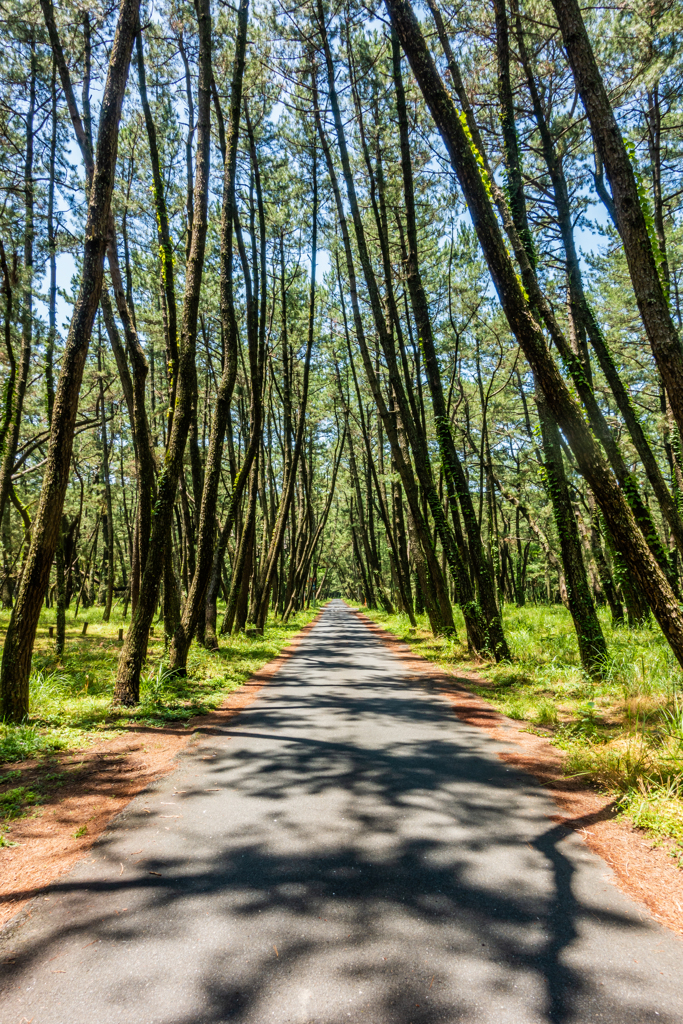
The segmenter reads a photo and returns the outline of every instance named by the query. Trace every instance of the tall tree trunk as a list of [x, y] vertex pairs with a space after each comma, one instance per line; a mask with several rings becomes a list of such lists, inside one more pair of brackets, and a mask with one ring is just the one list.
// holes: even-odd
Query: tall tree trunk
[[311, 243], [311, 271], [309, 297], [307, 343], [304, 360], [303, 381], [299, 418], [294, 447], [287, 477], [284, 482], [279, 509], [260, 582], [260, 598], [256, 609], [255, 624], [259, 629], [263, 629], [266, 620], [271, 588], [285, 531], [286, 521], [294, 491], [298, 463], [302, 449], [306, 416], [311, 355], [314, 337], [315, 315], [317, 243], [318, 221], [318, 189], [316, 144], [314, 140], [312, 151], [312, 220]]
[[49, 259], [48, 337], [46, 347], [45, 373], [46, 385], [46, 402], [48, 422], [51, 422], [54, 400], [54, 348], [57, 334], [56, 315], [57, 283], [56, 251], [57, 243], [54, 217], [55, 199], [57, 130], [58, 125], [56, 77], [56, 64], [53, 57], [51, 83], [51, 130], [49, 160], [48, 202], [47, 215], [47, 236]]
[[[586, 332], [642, 463], [648, 479], [679, 550], [683, 554], [683, 522], [617, 369], [600, 326], [584, 292], [582, 274], [574, 240], [573, 220], [564, 170], [548, 126], [526, 47], [519, 11], [515, 3], [518, 47], [541, 140], [543, 153], [553, 189], [553, 195], [565, 254], [571, 313], [577, 330]], [[646, 538], [658, 534], [639, 495], [633, 493], [634, 481], [617, 449], [610, 430], [602, 417], [594, 411], [595, 402], [589, 398], [594, 426], [598, 437], [605, 437], [607, 454], [627, 493], [632, 496], [632, 506]], [[586, 375], [587, 353], [584, 353], [574, 375], [584, 390], [591, 383], [590, 372]], [[661, 566], [663, 552], [658, 547], [654, 552]], [[570, 367], [576, 363], [576, 359], [570, 359]]]
[[[135, 555], [132, 566], [131, 595], [134, 608], [139, 590], [139, 567], [146, 557], [151, 520], [151, 511], [155, 479], [155, 465], [146, 413], [145, 392], [148, 369], [147, 362], [136, 331], [133, 314], [126, 297], [119, 264], [114, 216], [110, 207], [108, 224], [107, 253], [116, 305], [124, 328], [127, 349], [133, 368], [132, 381], [124, 350], [119, 338], [108, 294], [105, 289], [101, 297], [102, 311], [119, 373], [130, 416], [138, 483], [138, 502]], [[90, 102], [90, 21], [87, 12], [83, 21], [86, 64], [82, 93], [83, 120], [79, 113], [67, 63], [64, 55], [55, 21], [51, 0], [40, 0], [72, 124], [81, 152], [86, 172], [86, 191], [92, 179], [95, 168], [92, 148]]]
[[[423, 516], [417, 484], [410, 461], [400, 443], [396, 412], [387, 406], [368, 347], [359, 303], [354, 262], [347, 222], [336, 173], [320, 116], [316, 86], [314, 80], [314, 108], [317, 127], [326, 162], [335, 202], [345, 255], [354, 326], [368, 383], [390, 444], [394, 461], [402, 482], [411, 516], [411, 528], [423, 551], [422, 557], [428, 565], [431, 576], [438, 584], [443, 595], [445, 590], [440, 566], [435, 556], [431, 537]], [[456, 633], [451, 610], [443, 601], [440, 606], [432, 605], [432, 627], [438, 633]], [[340, 118], [337, 123], [341, 147], [343, 140]], [[347, 183], [352, 179], [347, 155]], [[328, 69], [328, 83], [331, 74]]]
[[588, 501], [590, 513], [590, 541], [591, 549], [597, 568], [599, 580], [611, 612], [613, 628], [624, 624], [624, 617], [623, 608], [616, 591], [614, 580], [602, 547], [600, 532], [600, 524], [599, 513], [592, 493], [588, 491]]
[[111, 488], [105, 400], [101, 338], [98, 348], [98, 364], [102, 454], [102, 471], [107, 513], [105, 544], [107, 573], [106, 580], [105, 605], [102, 621], [109, 622], [111, 613], [114, 583], [114, 535], [113, 512]]
[[243, 527], [234, 563], [230, 589], [226, 605], [226, 609], [221, 629], [222, 635], [232, 632], [238, 603], [241, 591], [244, 585], [248, 597], [253, 559], [253, 548], [258, 490], [258, 453], [251, 466], [247, 504]]
[[[338, 258], [336, 259], [337, 278], [344, 331], [348, 356], [356, 395], [361, 427], [366, 449], [366, 456], [378, 498], [380, 513], [384, 524], [398, 583], [401, 605], [408, 616], [412, 626], [416, 625], [411, 594], [409, 569], [407, 559], [402, 559], [398, 544], [398, 535], [395, 523], [393, 524], [385, 493], [382, 489], [370, 447], [369, 431], [366, 426], [366, 420], [350, 338]], [[339, 382], [339, 393], [343, 398], [343, 390]], [[405, 528], [403, 528], [403, 541], [405, 545]], [[337, 377], [339, 381], [339, 370], [337, 370]], [[344, 429], [348, 429], [347, 422]]]
[[[468, 640], [475, 653], [487, 653], [499, 661], [510, 657], [497, 604], [494, 582], [483, 547], [480, 529], [463, 469], [457, 454], [451, 431], [437, 358], [429, 308], [419, 269], [417, 235], [412, 168], [408, 131], [407, 112], [400, 65], [401, 57], [397, 35], [392, 31], [393, 69], [400, 137], [408, 249], [406, 277], [433, 405], [437, 436], [450, 506], [455, 508], [459, 499], [469, 545], [469, 562], [476, 585], [476, 595], [472, 590], [466, 562], [462, 556], [458, 558], [454, 580], [467, 628]], [[453, 558], [458, 546], [453, 545]]]
[[[227, 135], [221, 232], [221, 313], [226, 343], [226, 358], [214, 408], [214, 415], [205, 469], [198, 524], [196, 568], [181, 620], [176, 631], [171, 649], [170, 664], [175, 671], [185, 671], [188, 651], [203, 608], [213, 562], [216, 510], [222, 464], [223, 446], [237, 370], [237, 347], [239, 343], [234, 303], [232, 275], [233, 224], [236, 206], [235, 189], [236, 164], [245, 58], [248, 17], [248, 0], [242, 0], [238, 17], [238, 28], [231, 89], [230, 112]], [[234, 485], [225, 528], [229, 534], [243, 490]], [[257, 431], [258, 423], [251, 428]]]
[[[559, 432], [542, 394], [537, 387], [537, 401], [541, 430], [547, 487], [560, 540], [560, 547], [567, 588], [567, 602], [574, 622], [582, 665], [589, 675], [599, 675], [604, 666], [607, 648], [588, 585], [578, 527], [571, 503], [562, 458]], [[494, 0], [498, 65], [498, 85], [511, 216], [535, 274], [536, 256], [528, 222], [510, 73], [510, 55], [506, 0]], [[605, 428], [611, 441], [611, 434], [605, 422]], [[581, 385], [587, 378], [581, 374]]]
[[[369, 254], [366, 237], [357, 197], [336, 90], [334, 66], [327, 36], [323, 6], [318, 0], [318, 20], [326, 63], [328, 91], [339, 149], [342, 169], [360, 261], [370, 301], [374, 325], [388, 366], [390, 383], [400, 412], [403, 427], [412, 451], [417, 475], [444, 548], [454, 558], [453, 571], [457, 573], [455, 544], [434, 485], [428, 453], [418, 411], [406, 394], [398, 367], [393, 337], [385, 319], [378, 284]], [[425, 547], [425, 556], [435, 567], [434, 583], [440, 594], [439, 604], [443, 618], [443, 630], [456, 635], [447, 590], [443, 585], [443, 574], [433, 551], [433, 543], [429, 536], [430, 553]], [[366, 362], [365, 346], [358, 331], [358, 322], [354, 305], [354, 316], [366, 373], [375, 375], [374, 369], [368, 373], [369, 352]], [[379, 404], [378, 408], [391, 443], [392, 432]], [[335, 195], [343, 238], [345, 229], [340, 210], [340, 199]], [[424, 515], [418, 516], [413, 508], [414, 522], [417, 530]], [[380, 393], [370, 382], [376, 404]], [[328, 158], [328, 169], [332, 181], [334, 173]], [[345, 249], [348, 241], [344, 238]], [[386, 408], [380, 397], [381, 405]]]
[[28, 714], [28, 683], [33, 645], [42, 601], [59, 537], [64, 499], [70, 476], [70, 467], [78, 400], [84, 365], [103, 282], [103, 265], [116, 163], [119, 121], [139, 7], [139, 0], [122, 0], [110, 57], [108, 72], [100, 110], [96, 164], [89, 195], [81, 282], [63, 355], [53, 413], [46, 466], [38, 509], [34, 520], [31, 545], [5, 641], [0, 681], [3, 714], [9, 721], [20, 721]]
[[34, 122], [36, 107], [36, 52], [35, 39], [31, 33], [30, 42], [29, 103], [26, 121], [26, 144], [24, 164], [24, 212], [25, 216], [23, 253], [24, 275], [21, 308], [21, 346], [18, 365], [12, 389], [12, 411], [8, 430], [4, 438], [0, 468], [0, 520], [8, 499], [22, 421], [24, 400], [29, 377], [33, 328], [33, 295], [34, 195], [33, 167], [34, 153]]
[[573, 450], [580, 470], [592, 488], [618, 550], [645, 593], [652, 609], [679, 662], [683, 665], [683, 617], [674, 593], [646, 544], [632, 513], [593, 436], [548, 350], [542, 333], [534, 319], [528, 301], [505, 246], [477, 159], [450, 96], [444, 86], [428, 51], [418, 22], [407, 0], [384, 0], [417, 80], [443, 139], [467, 202], [476, 233], [509, 324], [530, 364], [550, 410]]
[[309, 540], [301, 559], [297, 572], [297, 586], [283, 615], [283, 622], [286, 623], [293, 612], [297, 593], [305, 583], [308, 572], [315, 550], [325, 528], [334, 496], [338, 471], [343, 451], [346, 432], [344, 427], [338, 449], [338, 454], [334, 460], [332, 474], [325, 506], [313, 536]]
[[66, 517], [63, 517], [59, 540], [55, 555], [56, 591], [56, 635], [55, 652], [60, 662], [65, 651], [66, 607], [66, 589], [64, 539], [66, 523]]
[[136, 52], [138, 72], [138, 84], [147, 132], [153, 181], [153, 191], [158, 233], [165, 315], [164, 320], [168, 364], [170, 374], [169, 397], [170, 415], [172, 419], [177, 383], [178, 347], [177, 306], [176, 301], [173, 250], [170, 234], [164, 187], [159, 158], [156, 129], [152, 116], [147, 94], [143, 42], [141, 31], [137, 31], [136, 40]]
[[542, 394], [537, 393], [537, 404], [543, 440], [544, 463], [546, 475], [546, 486], [552, 497], [552, 506], [559, 538], [563, 564], [566, 578], [568, 604], [574, 623], [582, 666], [590, 676], [599, 676], [604, 671], [607, 654], [607, 647], [591, 595], [583, 559], [581, 541], [574, 511], [569, 496], [562, 456], [559, 432]]
[[192, 241], [186, 273], [175, 410], [162, 474], [159, 481], [153, 522], [147, 558], [144, 566], [138, 604], [120, 654], [114, 697], [117, 704], [130, 705], [138, 703], [140, 674], [147, 650], [148, 637], [157, 602], [166, 547], [192, 414], [196, 385], [196, 369], [195, 360], [198, 325], [198, 310], [206, 242], [209, 182], [211, 77], [211, 16], [209, 0], [200, 0], [197, 6], [199, 37], [199, 68], [196, 171]]
[[218, 595], [221, 588], [223, 573], [223, 565], [228, 542], [228, 531], [225, 527], [220, 530], [214, 549], [212, 566], [206, 593], [205, 604], [205, 621], [204, 644], [208, 650], [218, 650], [218, 644], [216, 632]]

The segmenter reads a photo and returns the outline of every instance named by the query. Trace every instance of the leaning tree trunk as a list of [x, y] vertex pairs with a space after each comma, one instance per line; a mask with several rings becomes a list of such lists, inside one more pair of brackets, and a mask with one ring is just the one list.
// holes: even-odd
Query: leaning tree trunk
[[509, 324], [532, 369], [550, 410], [573, 450], [580, 470], [593, 490], [616, 546], [642, 589], [677, 659], [683, 666], [683, 617], [674, 593], [652, 555], [625, 499], [577, 404], [571, 395], [548, 349], [541, 330], [532, 315], [529, 303], [507, 250], [490, 200], [487, 184], [451, 97], [442, 82], [427, 47], [418, 22], [407, 0], [384, 0], [425, 99], [443, 139], [466, 200], [476, 233]]
[[580, 264], [574, 240], [574, 223], [563, 165], [557, 154], [555, 144], [548, 125], [528, 53], [518, 8], [513, 6], [516, 16], [516, 33], [519, 52], [526, 79], [535, 119], [539, 130], [544, 158], [552, 184], [559, 227], [565, 253], [570, 302], [574, 319], [578, 327], [585, 330], [636, 449], [641, 459], [646, 475], [668, 524], [680, 553], [683, 554], [683, 522], [627, 391], [618, 371], [601, 328], [585, 294]]
[[122, 0], [101, 106], [97, 145], [97, 158], [88, 202], [81, 283], [63, 355], [54, 406], [46, 466], [38, 509], [33, 524], [31, 544], [5, 641], [0, 681], [3, 715], [10, 721], [21, 721], [28, 714], [28, 685], [33, 645], [42, 601], [59, 538], [64, 500], [70, 476], [70, 467], [78, 400], [85, 362], [103, 282], [103, 265], [116, 164], [119, 121], [138, 16], [139, 0]]
[[583, 558], [581, 541], [574, 511], [570, 500], [563, 461], [559, 432], [541, 393], [536, 396], [543, 441], [544, 465], [546, 476], [546, 486], [551, 496], [553, 512], [558, 534], [567, 587], [568, 606], [574, 623], [582, 666], [590, 676], [599, 676], [604, 670], [607, 654], [607, 647], [590, 591]]
[[[130, 418], [138, 484], [138, 508], [136, 520], [136, 538], [131, 569], [131, 593], [133, 609], [136, 605], [139, 588], [139, 569], [146, 556], [150, 528], [155, 479], [155, 467], [145, 405], [145, 384], [148, 370], [146, 358], [140, 343], [123, 286], [118, 258], [114, 215], [110, 207], [108, 227], [107, 253], [116, 304], [124, 329], [127, 347], [133, 367], [132, 380], [106, 288], [102, 291], [101, 304], [105, 323], [115, 357]], [[86, 61], [86, 75], [83, 88], [83, 120], [79, 112], [68, 67], [55, 21], [51, 0], [40, 0], [53, 51], [53, 59], [58, 69], [67, 106], [86, 171], [86, 191], [90, 186], [95, 169], [92, 147], [89, 89], [90, 85], [89, 56]], [[83, 21], [87, 54], [90, 47], [90, 22], [87, 13]], [[155, 201], [158, 208], [158, 194], [155, 189]]]
[[650, 238], [646, 217], [641, 205], [637, 180], [621, 131], [613, 112], [591, 45], [577, 0], [552, 0], [575, 81], [590, 123], [592, 136], [610, 182], [615, 212], [632, 283], [640, 314], [656, 362], [667, 390], [676, 422], [683, 437], [683, 351], [668, 304], [665, 285], [661, 278], [659, 264], [664, 260], [655, 236]]
[[[221, 231], [221, 314], [226, 345], [226, 360], [216, 399], [214, 416], [206, 462], [198, 523], [196, 567], [182, 616], [175, 633], [171, 649], [170, 664], [175, 671], [184, 672], [190, 645], [202, 612], [213, 562], [216, 510], [221, 473], [224, 440], [237, 370], [237, 347], [239, 343], [234, 305], [232, 274], [233, 244], [233, 225], [236, 207], [235, 188], [236, 165], [248, 18], [248, 0], [241, 0], [238, 18], [238, 30], [233, 70], [224, 177], [224, 192]], [[244, 478], [243, 473], [233, 488], [226, 527], [229, 531], [234, 520]]]
[[[604, 665], [607, 648], [588, 585], [578, 526], [571, 503], [562, 458], [559, 431], [541, 393], [537, 388], [537, 405], [540, 421], [547, 490], [550, 498], [560, 541], [560, 548], [567, 591], [567, 603], [574, 622], [582, 665], [589, 675], [599, 675]], [[536, 256], [527, 216], [521, 160], [514, 109], [510, 70], [510, 55], [506, 0], [494, 0], [496, 30], [499, 100], [500, 104], [508, 194], [511, 207], [511, 216], [527, 255], [532, 271], [536, 273]], [[605, 425], [610, 440], [609, 428]]]
[[406, 104], [401, 72], [399, 43], [394, 31], [392, 35], [393, 70], [399, 126], [408, 246], [406, 278], [432, 400], [437, 436], [449, 501], [453, 509], [459, 500], [469, 544], [469, 561], [477, 592], [472, 591], [466, 564], [460, 558], [454, 579], [459, 592], [459, 601], [467, 626], [468, 640], [475, 653], [487, 653], [499, 661], [510, 657], [496, 598], [495, 584], [483, 547], [479, 525], [465, 475], [454, 444], [438, 364], [429, 308], [419, 268], [414, 193]]
[[115, 702], [125, 705], [132, 705], [138, 702], [141, 669], [146, 656], [149, 633], [157, 603], [168, 538], [187, 438], [191, 422], [196, 383], [195, 359], [200, 291], [203, 271], [208, 217], [208, 201], [210, 161], [211, 43], [211, 16], [209, 0], [200, 0], [197, 6], [199, 41], [199, 65], [196, 178], [192, 239], [186, 274], [175, 410], [162, 474], [159, 483], [148, 553], [142, 576], [138, 604], [130, 625], [119, 660], [114, 697]]
[[[158, 234], [164, 318], [163, 316], [169, 377], [169, 433], [171, 429], [176, 395], [179, 358], [177, 312], [173, 251], [158, 150], [156, 129], [149, 104], [147, 93], [142, 32], [139, 28], [136, 38], [136, 52], [138, 72], [138, 87], [146, 125], [154, 190], [153, 192]], [[134, 587], [139, 591], [139, 576]]]

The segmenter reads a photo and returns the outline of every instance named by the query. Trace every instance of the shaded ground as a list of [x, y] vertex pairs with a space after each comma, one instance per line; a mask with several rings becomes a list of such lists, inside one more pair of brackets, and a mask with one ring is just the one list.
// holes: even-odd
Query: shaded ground
[[364, 624], [335, 602], [256, 702], [183, 755], [179, 769], [136, 797], [80, 864], [31, 907], [4, 939], [0, 1019], [5, 1024], [31, 1020], [33, 1024], [244, 1022], [419, 1024], [462, 1021], [479, 1024], [680, 1021], [683, 945], [610, 884], [608, 867], [556, 819], [557, 807], [532, 778], [500, 760], [507, 747], [453, 716], [448, 698], [420, 684]]

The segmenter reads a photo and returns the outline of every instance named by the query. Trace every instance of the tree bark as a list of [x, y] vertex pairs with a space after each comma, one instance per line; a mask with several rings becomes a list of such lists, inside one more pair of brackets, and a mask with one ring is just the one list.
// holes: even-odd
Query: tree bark
[[156, 607], [168, 537], [191, 419], [196, 386], [196, 370], [195, 359], [198, 324], [198, 310], [204, 262], [208, 211], [210, 141], [211, 67], [211, 16], [209, 0], [200, 0], [197, 6], [199, 37], [199, 76], [197, 118], [197, 150], [192, 241], [187, 265], [181, 331], [175, 411], [162, 473], [159, 482], [148, 552], [142, 576], [138, 605], [132, 619], [119, 660], [114, 699], [118, 704], [131, 705], [138, 702], [140, 674], [147, 650], [149, 631]]
[[314, 534], [309, 540], [298, 566], [296, 574], [296, 587], [289, 603], [283, 614], [283, 623], [287, 622], [294, 609], [295, 601], [297, 594], [305, 583], [308, 572], [315, 550], [326, 525], [335, 492], [338, 471], [343, 451], [346, 432], [346, 426], [342, 432], [338, 448], [338, 455], [334, 458], [332, 475], [325, 505]]
[[36, 53], [35, 40], [31, 34], [31, 48], [29, 90], [29, 102], [26, 124], [26, 145], [24, 165], [24, 206], [25, 216], [23, 254], [24, 272], [21, 308], [21, 344], [18, 364], [8, 400], [11, 394], [11, 417], [2, 448], [2, 461], [0, 467], [0, 521], [8, 499], [22, 422], [24, 400], [29, 377], [33, 329], [33, 299], [34, 195], [33, 166], [34, 152], [34, 121], [36, 109]]
[[[683, 555], [683, 522], [617, 369], [600, 326], [585, 294], [581, 270], [574, 240], [573, 223], [566, 178], [549, 129], [527, 51], [519, 12], [515, 6], [518, 47], [541, 140], [543, 154], [551, 181], [565, 255], [571, 309], [577, 328], [585, 330], [629, 432], [632, 441], [641, 459], [648, 479], [679, 550]], [[650, 517], [639, 515], [639, 508], [634, 510], [646, 537], [654, 529]], [[598, 436], [611, 434], [607, 425], [600, 423]], [[623, 480], [629, 481], [630, 475], [624, 466], [619, 466]], [[611, 458], [613, 467], [619, 476], [619, 471]]]
[[471, 219], [509, 325], [527, 358], [554, 418], [570, 444], [582, 473], [593, 490], [615, 543], [642, 589], [677, 659], [683, 665], [683, 617], [675, 595], [648, 548], [625, 499], [576, 403], [571, 396], [545, 343], [542, 333], [531, 312], [529, 303], [503, 241], [476, 156], [451, 99], [440, 78], [427, 48], [415, 15], [406, 0], [384, 0], [422, 92], [444, 141], [468, 205]]
[[177, 384], [178, 352], [177, 306], [175, 288], [173, 250], [170, 234], [164, 187], [161, 173], [155, 123], [152, 116], [147, 93], [142, 33], [139, 29], [136, 36], [136, 50], [138, 74], [138, 84], [147, 132], [153, 181], [155, 212], [156, 212], [161, 266], [162, 287], [165, 300], [165, 314], [164, 321], [168, 362], [170, 377], [169, 392], [170, 418], [175, 405], [175, 396]]
[[558, 429], [542, 395], [537, 393], [537, 404], [542, 435], [547, 489], [551, 493], [553, 511], [558, 533], [567, 587], [568, 606], [574, 623], [582, 666], [590, 676], [600, 676], [604, 671], [607, 655], [607, 647], [591, 595], [583, 559], [581, 541], [575, 515], [569, 496]]
[[659, 249], [656, 237], [651, 237], [640, 200], [637, 179], [598, 67], [577, 0], [552, 0], [562, 35], [569, 63], [590, 124], [594, 141], [610, 182], [616, 218], [640, 315], [648, 337], [654, 357], [665, 384], [679, 431], [683, 434], [683, 351], [668, 304], [665, 285], [660, 269], [665, 258]]
[[[537, 387], [537, 402], [542, 438], [546, 483], [558, 532], [567, 590], [567, 603], [574, 622], [582, 665], [589, 675], [599, 675], [604, 667], [607, 649], [588, 584], [578, 527], [571, 502], [563, 463], [559, 432], [542, 394]], [[535, 275], [536, 257], [528, 220], [511, 84], [509, 35], [505, 0], [494, 0], [496, 28], [498, 67], [498, 85], [508, 186], [512, 218]], [[592, 403], [589, 412], [597, 411], [592, 420], [594, 426], [603, 426], [608, 442], [614, 442], [596, 402]], [[581, 378], [578, 384], [581, 393], [590, 389], [589, 398], [594, 398], [585, 374], [575, 374]], [[577, 357], [570, 362], [575, 372], [580, 362]], [[620, 457], [616, 443], [608, 444], [606, 450], [616, 449], [616, 454]]]
[[[223, 446], [237, 370], [237, 351], [238, 339], [232, 280], [232, 250], [234, 213], [236, 208], [235, 183], [237, 152], [244, 71], [248, 17], [248, 0], [241, 1], [238, 17], [238, 28], [231, 89], [230, 112], [227, 135], [221, 237], [221, 309], [227, 356], [215, 402], [214, 415], [205, 467], [197, 534], [196, 568], [180, 622], [175, 633], [170, 654], [170, 666], [176, 672], [186, 671], [187, 655], [203, 608], [213, 562], [216, 510], [222, 466]], [[228, 534], [234, 519], [241, 491], [233, 488], [226, 526]], [[259, 429], [256, 422], [252, 429]]]
[[258, 490], [258, 452], [251, 466], [247, 504], [242, 532], [235, 558], [230, 588], [221, 630], [222, 635], [232, 633], [241, 594], [246, 593], [244, 604], [245, 614], [242, 624], [246, 621], [246, 613], [248, 605], [249, 586], [253, 568], [253, 553]]
[[5, 640], [0, 681], [3, 714], [9, 721], [20, 721], [28, 714], [28, 685], [33, 645], [42, 601], [59, 537], [64, 499], [70, 476], [70, 466], [80, 385], [103, 281], [103, 265], [116, 163], [119, 121], [138, 15], [139, 0], [122, 0], [110, 57], [107, 79], [101, 103], [97, 145], [97, 157], [88, 203], [81, 282], [64, 351], [54, 406], [46, 466], [38, 509], [34, 520], [31, 545]]
[[[495, 594], [495, 585], [483, 547], [480, 529], [465, 476], [453, 441], [436, 352], [429, 308], [419, 268], [412, 168], [408, 133], [407, 112], [400, 65], [401, 57], [397, 35], [392, 32], [393, 70], [399, 126], [408, 248], [406, 266], [406, 278], [433, 406], [437, 435], [449, 502], [453, 509], [459, 500], [469, 544], [469, 563], [476, 586], [476, 594], [472, 590], [465, 560], [458, 557], [454, 578], [467, 628], [468, 640], [474, 652], [491, 655], [496, 661], [509, 659], [510, 653], [505, 637]], [[458, 550], [454, 543], [452, 558]]]
[[102, 454], [102, 470], [106, 509], [106, 530], [105, 535], [107, 575], [106, 580], [105, 605], [102, 621], [109, 622], [111, 613], [114, 583], [114, 529], [107, 432], [101, 338], [100, 334], [100, 344], [98, 348], [98, 365]]
[[[402, 449], [397, 428], [397, 413], [388, 409], [368, 348], [359, 304], [354, 264], [348, 227], [336, 173], [319, 113], [317, 91], [314, 91], [314, 107], [317, 127], [326, 161], [338, 216], [346, 260], [353, 317], [355, 330], [367, 379], [391, 447], [393, 457], [404, 487], [412, 518], [412, 527], [419, 538], [434, 586], [438, 587], [441, 599], [432, 608], [432, 628], [438, 633], [455, 634], [455, 627], [439, 563], [435, 556], [432, 540], [423, 515], [417, 485], [409, 459]], [[357, 241], [364, 239], [338, 106], [334, 100], [335, 120], [346, 184], [354, 219]], [[373, 317], [388, 349], [387, 329], [382, 316], [375, 278], [365, 249], [363, 269], [367, 284], [374, 285]], [[432, 498], [435, 493], [431, 473], [419, 457], [424, 455], [413, 433], [418, 469], [423, 471], [424, 481]], [[328, 71], [328, 83], [331, 101], [334, 95], [334, 73], [327, 47]], [[397, 385], [404, 392], [393, 360], [391, 375], [392, 386]], [[411, 415], [405, 399], [399, 411]]]
[[316, 271], [318, 224], [318, 186], [316, 145], [314, 141], [312, 151], [312, 219], [311, 242], [311, 271], [309, 295], [307, 340], [304, 360], [302, 392], [297, 430], [291, 461], [286, 478], [283, 483], [280, 505], [259, 585], [260, 593], [255, 618], [255, 624], [259, 629], [263, 629], [266, 619], [270, 595], [270, 590], [284, 536], [287, 516], [294, 491], [298, 463], [302, 449], [307, 406], [311, 356], [314, 337], [316, 289]]

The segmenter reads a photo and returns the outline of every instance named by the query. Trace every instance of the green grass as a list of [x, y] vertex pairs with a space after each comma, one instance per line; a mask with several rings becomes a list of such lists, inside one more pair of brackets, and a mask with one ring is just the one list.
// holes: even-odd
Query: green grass
[[[314, 607], [292, 617], [287, 625], [269, 620], [262, 636], [239, 635], [219, 638], [220, 650], [211, 653], [196, 644], [190, 649], [187, 678], [170, 677], [162, 627], [156, 624], [154, 637], [150, 639], [147, 662], [141, 681], [141, 702], [135, 709], [114, 708], [112, 701], [118, 655], [122, 645], [117, 639], [119, 627], [128, 625], [115, 613], [109, 623], [101, 622], [101, 607], [79, 612], [77, 624], [67, 612], [67, 636], [64, 657], [59, 663], [47, 629], [55, 622], [52, 609], [42, 612], [35, 646], [30, 684], [30, 716], [19, 726], [0, 722], [0, 765], [38, 757], [48, 757], [56, 751], [86, 747], [96, 741], [119, 734], [134, 723], [161, 728], [168, 722], [184, 722], [219, 707], [228, 695], [277, 654], [316, 613]], [[5, 633], [9, 612], [0, 612], [0, 640]], [[85, 638], [81, 634], [83, 621], [89, 622]], [[7, 776], [0, 776], [1, 785]]]
[[[616, 799], [621, 812], [650, 834], [654, 842], [665, 840], [677, 862], [683, 866], [683, 674], [657, 626], [612, 630], [609, 614], [601, 610], [600, 617], [610, 652], [603, 679], [591, 680], [581, 669], [572, 618], [563, 606], [529, 606], [520, 609], [509, 605], [503, 611], [504, 626], [513, 657], [511, 663], [477, 665], [483, 685], [467, 685], [509, 717], [527, 722], [530, 730], [540, 732], [565, 752], [565, 772], [582, 778]], [[467, 656], [462, 616], [457, 612], [458, 639], [433, 637], [425, 616], [418, 616], [418, 627], [412, 630], [406, 615], [362, 609], [387, 630], [407, 641], [417, 653], [452, 671], [473, 667]]]

